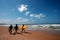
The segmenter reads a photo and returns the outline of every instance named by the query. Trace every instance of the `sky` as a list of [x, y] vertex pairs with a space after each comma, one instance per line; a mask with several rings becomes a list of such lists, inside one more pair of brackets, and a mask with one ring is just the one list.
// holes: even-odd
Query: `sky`
[[60, 23], [60, 0], [0, 0], [0, 23], [5, 23], [18, 24], [16, 23], [21, 24], [33, 24], [36, 23], [34, 24], [47, 23]]

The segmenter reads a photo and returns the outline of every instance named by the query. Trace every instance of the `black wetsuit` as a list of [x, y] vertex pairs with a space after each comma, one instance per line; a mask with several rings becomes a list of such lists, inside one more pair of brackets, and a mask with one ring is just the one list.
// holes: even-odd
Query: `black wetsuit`
[[9, 29], [8, 29], [10, 34], [12, 34], [12, 31], [13, 27], [14, 26], [10, 25]]

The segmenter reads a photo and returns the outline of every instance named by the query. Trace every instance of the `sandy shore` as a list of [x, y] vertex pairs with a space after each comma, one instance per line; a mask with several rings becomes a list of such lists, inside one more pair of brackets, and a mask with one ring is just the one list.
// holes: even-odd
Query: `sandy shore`
[[[40, 31], [28, 30], [30, 31], [26, 30], [26, 33], [13, 35], [10, 35], [8, 31], [8, 28], [3, 26], [0, 26], [0, 40], [60, 40], [60, 34], [56, 34], [51, 32], [52, 33], [44, 31], [40, 30]], [[19, 32], [19, 31], [18, 30], [18, 32]]]

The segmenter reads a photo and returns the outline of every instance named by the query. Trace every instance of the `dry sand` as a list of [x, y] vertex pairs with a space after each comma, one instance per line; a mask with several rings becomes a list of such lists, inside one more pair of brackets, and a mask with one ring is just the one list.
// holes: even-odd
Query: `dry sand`
[[45, 31], [36, 31], [32, 30], [28, 31], [27, 32], [22, 34], [10, 35], [8, 31], [8, 28], [3, 26], [0, 26], [0, 40], [60, 40], [60, 35], [52, 33], [49, 33]]

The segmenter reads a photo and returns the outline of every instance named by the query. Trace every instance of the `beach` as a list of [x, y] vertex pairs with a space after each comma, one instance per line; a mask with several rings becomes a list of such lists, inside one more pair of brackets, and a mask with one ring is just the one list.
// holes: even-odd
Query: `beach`
[[[21, 34], [16, 34], [16, 35], [10, 35], [8, 31], [8, 27], [5, 27], [5, 26], [0, 26], [0, 40], [60, 40], [60, 34], [59, 34], [60, 32], [56, 33], [55, 30], [52, 31], [52, 30], [49, 29], [47, 32], [45, 29], [44, 30], [26, 30], [26, 32]], [[20, 33], [20, 30], [17, 31]], [[54, 31], [54, 32], [53, 32]]]

